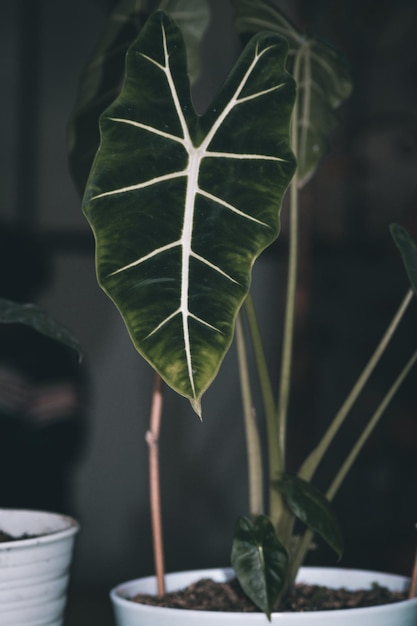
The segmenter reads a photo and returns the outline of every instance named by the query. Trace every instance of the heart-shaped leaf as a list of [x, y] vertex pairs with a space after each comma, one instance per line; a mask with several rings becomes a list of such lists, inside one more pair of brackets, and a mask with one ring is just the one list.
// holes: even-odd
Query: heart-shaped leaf
[[0, 323], [23, 324], [71, 348], [77, 352], [80, 361], [82, 357], [82, 354], [79, 342], [69, 331], [48, 314], [45, 310], [38, 306], [33, 304], [24, 304], [0, 298]]
[[[120, 0], [107, 20], [103, 33], [89, 61], [81, 75], [76, 102], [69, 126], [68, 138], [70, 171], [80, 195], [83, 194], [91, 166], [100, 141], [98, 121], [100, 116], [120, 92], [123, 83], [126, 51], [137, 36], [152, 11], [150, 7], [156, 3], [149, 0]], [[158, 5], [173, 17], [182, 30], [187, 47], [188, 69], [192, 81], [198, 76], [200, 63], [199, 46], [202, 36], [209, 22], [209, 10], [206, 0], [195, 2], [188, 0], [161, 0]]]
[[274, 482], [274, 486], [284, 497], [286, 504], [292, 513], [312, 530], [318, 533], [336, 553], [340, 559], [343, 552], [343, 539], [339, 523], [331, 506], [330, 503], [322, 493], [310, 483], [295, 475], [284, 474], [280, 479]]
[[244, 591], [251, 600], [270, 618], [271, 613], [281, 593], [285, 587], [288, 567], [288, 553], [278, 539], [272, 524], [266, 516], [260, 515], [252, 523], [247, 517], [240, 517], [236, 525], [232, 549], [231, 560], [234, 571]]
[[408, 231], [403, 227], [397, 224], [393, 224], [389, 227], [394, 240], [401, 253], [403, 261], [409, 281], [414, 292], [417, 296], [417, 244]]
[[235, 10], [235, 22], [237, 31], [245, 41], [255, 33], [264, 30], [276, 32], [287, 38], [289, 45], [288, 68], [294, 77], [298, 86], [296, 104], [293, 118], [297, 124], [296, 140], [292, 142], [292, 147], [297, 157], [298, 165], [298, 183], [300, 187], [306, 184], [314, 173], [322, 156], [327, 150], [329, 134], [340, 124], [337, 109], [350, 95], [352, 87], [349, 68], [343, 55], [327, 43], [309, 34], [305, 34], [295, 27], [278, 8], [265, 0], [232, 0]]
[[198, 116], [192, 105], [182, 36], [174, 21], [162, 12], [157, 12], [147, 23], [127, 55], [126, 80], [121, 94], [101, 118], [101, 144], [92, 169], [83, 203], [84, 211], [94, 231], [97, 244], [97, 270], [99, 283], [119, 308], [135, 346], [172, 388], [191, 400], [196, 411], [200, 412], [200, 398], [215, 376], [233, 337], [235, 318], [249, 288], [251, 270], [255, 257], [277, 237], [282, 197], [294, 172], [295, 164], [288, 140], [289, 123], [294, 97], [294, 82], [285, 70], [287, 43], [279, 36], [268, 34], [258, 36], [248, 45], [223, 88], [204, 115]]

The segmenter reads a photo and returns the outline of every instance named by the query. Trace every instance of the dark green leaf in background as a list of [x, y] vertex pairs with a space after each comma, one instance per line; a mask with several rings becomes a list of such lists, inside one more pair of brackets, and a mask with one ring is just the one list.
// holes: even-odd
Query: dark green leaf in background
[[82, 355], [81, 349], [78, 340], [64, 327], [48, 314], [45, 310], [38, 306], [33, 304], [24, 304], [0, 298], [0, 323], [23, 324], [69, 347], [77, 352], [79, 360], [81, 361]]
[[192, 106], [184, 45], [180, 31], [173, 20], [163, 12], [157, 12], [146, 24], [127, 56], [127, 77], [121, 94], [101, 118], [101, 144], [94, 163], [82, 206], [95, 234], [97, 245], [97, 269], [99, 282], [120, 310], [135, 346], [172, 388], [191, 400], [196, 411], [200, 412], [200, 397], [213, 379], [232, 340], [236, 315], [249, 289], [250, 273], [254, 260], [278, 235], [281, 200], [295, 169], [294, 157], [289, 147], [289, 123], [294, 97], [294, 82], [285, 70], [287, 46], [286, 41], [274, 34], [258, 36], [248, 45], [222, 89], [204, 115], [199, 117]]
[[404, 265], [412, 288], [415, 294], [417, 295], [417, 244], [408, 231], [403, 227], [397, 224], [392, 224], [390, 228], [391, 233], [394, 240], [401, 253]]
[[107, 20], [103, 34], [81, 76], [74, 110], [70, 121], [68, 135], [70, 171], [74, 182], [81, 196], [83, 195], [89, 172], [100, 141], [99, 128], [99, 117], [120, 93], [124, 78], [125, 58], [128, 48], [135, 39], [156, 5], [170, 13], [182, 30], [187, 49], [188, 69], [192, 81], [198, 76], [200, 63], [199, 46], [203, 34], [209, 23], [209, 10], [206, 0], [195, 2], [188, 0], [162, 0], [158, 2], [150, 0], [120, 0]]
[[231, 556], [232, 566], [243, 590], [248, 596], [269, 618], [279, 597], [285, 586], [288, 566], [288, 553], [278, 539], [272, 524], [266, 516], [260, 514], [253, 522], [245, 517], [240, 517], [236, 525]]
[[278, 8], [265, 0], [232, 0], [236, 15], [235, 22], [237, 31], [244, 41], [253, 34], [263, 30], [276, 32], [285, 37], [289, 43], [288, 69], [296, 80], [297, 86], [297, 99], [293, 118], [297, 120], [297, 134], [296, 145], [292, 142], [292, 147], [296, 155], [298, 164], [298, 183], [300, 187], [307, 183], [314, 173], [323, 155], [327, 150], [329, 134], [339, 125], [338, 107], [349, 97], [352, 87], [349, 69], [344, 56], [329, 44], [309, 34], [305, 34], [298, 30]]
[[343, 539], [339, 523], [327, 498], [316, 488], [311, 483], [304, 480], [295, 475], [284, 474], [281, 479], [274, 482], [274, 487], [283, 495], [285, 502], [292, 513], [312, 530], [318, 533], [336, 553], [340, 559], [343, 552]]

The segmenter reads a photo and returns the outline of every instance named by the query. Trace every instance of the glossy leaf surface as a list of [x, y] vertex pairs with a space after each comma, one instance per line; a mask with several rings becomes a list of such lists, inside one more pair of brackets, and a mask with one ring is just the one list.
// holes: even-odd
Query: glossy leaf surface
[[124, 77], [125, 57], [128, 49], [137, 36], [152, 11], [152, 7], [156, 4], [170, 14], [181, 28], [186, 43], [187, 51], [188, 70], [192, 81], [198, 76], [200, 63], [199, 46], [203, 34], [209, 23], [209, 12], [206, 0], [162, 0], [156, 3], [149, 0], [120, 0], [107, 20], [103, 33], [93, 53], [82, 74], [79, 85], [76, 103], [69, 127], [68, 139], [69, 145], [69, 160], [72, 177], [81, 196], [83, 194], [91, 166], [100, 141], [99, 128], [99, 117], [114, 100], [120, 92]]
[[265, 0], [232, 0], [236, 16], [235, 20], [237, 32], [241, 35], [244, 41], [253, 34], [263, 30], [276, 32], [287, 38], [289, 45], [288, 68], [296, 80], [297, 86], [297, 101], [294, 115], [297, 125], [296, 141], [291, 144], [297, 157], [298, 165], [298, 182], [300, 187], [307, 183], [314, 173], [322, 156], [327, 150], [329, 134], [340, 124], [337, 109], [350, 95], [352, 87], [348, 65], [343, 55], [326, 42], [309, 34], [305, 34], [295, 27], [278, 8]]
[[294, 159], [289, 147], [288, 128], [294, 97], [294, 82], [285, 70], [286, 42], [276, 35], [259, 36], [248, 45], [221, 91], [203, 116], [198, 116], [192, 107], [183, 40], [175, 22], [163, 12], [157, 12], [146, 24], [127, 56], [127, 77], [121, 94], [101, 119], [101, 146], [94, 163], [84, 199], [84, 211], [94, 231], [97, 244], [97, 270], [99, 282], [120, 310], [135, 346], [172, 388], [192, 401], [194, 408], [199, 412], [201, 395], [214, 378], [233, 337], [235, 318], [249, 288], [251, 270], [254, 260], [278, 235], [280, 204], [295, 168]]
[[274, 486], [283, 496], [288, 507], [292, 513], [312, 530], [318, 533], [336, 553], [340, 559], [343, 552], [343, 539], [339, 523], [329, 502], [323, 494], [309, 482], [305, 481], [297, 476], [286, 474], [279, 480], [274, 482]]
[[288, 566], [288, 554], [284, 547], [277, 538], [274, 528], [269, 519], [263, 515], [259, 515], [253, 522], [245, 517], [240, 517], [236, 525], [232, 549], [231, 560], [234, 571], [243, 589], [247, 595], [269, 618], [281, 593], [285, 586]]
[[24, 304], [0, 298], [0, 323], [23, 324], [75, 350], [78, 354], [79, 360], [82, 358], [82, 354], [79, 342], [69, 331], [48, 314], [45, 310], [38, 306], [33, 304]]
[[393, 224], [390, 228], [392, 236], [396, 244], [400, 251], [409, 281], [414, 292], [417, 296], [417, 244], [408, 231], [403, 227], [397, 224]]

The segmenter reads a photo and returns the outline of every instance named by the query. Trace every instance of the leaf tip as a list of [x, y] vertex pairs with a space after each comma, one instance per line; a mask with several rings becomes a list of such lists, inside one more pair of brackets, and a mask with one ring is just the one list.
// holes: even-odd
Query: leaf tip
[[202, 420], [202, 412], [201, 399], [199, 398], [195, 399], [194, 397], [194, 399], [190, 399], [190, 403], [193, 409], [200, 419], [201, 422]]

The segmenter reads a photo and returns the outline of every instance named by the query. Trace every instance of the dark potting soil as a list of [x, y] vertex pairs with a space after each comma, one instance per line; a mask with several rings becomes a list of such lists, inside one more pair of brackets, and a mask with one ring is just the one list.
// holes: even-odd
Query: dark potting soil
[[16, 537], [9, 534], [1, 530], [0, 531], [0, 543], [14, 541], [18, 541], [24, 539], [30, 539], [35, 538], [40, 535], [33, 535], [25, 534]]
[[[216, 582], [210, 579], [203, 579], [182, 590], [168, 593], [163, 596], [151, 596], [144, 594], [139, 594], [130, 599], [136, 602], [153, 606], [183, 609], [238, 612], [260, 612], [257, 608], [245, 595], [236, 579], [226, 582]], [[405, 600], [408, 595], [404, 592], [393, 592], [384, 587], [376, 585], [369, 589], [360, 590], [332, 589], [315, 585], [297, 584], [287, 596], [280, 611], [287, 612], [294, 612], [345, 609], [381, 605]]]

